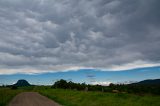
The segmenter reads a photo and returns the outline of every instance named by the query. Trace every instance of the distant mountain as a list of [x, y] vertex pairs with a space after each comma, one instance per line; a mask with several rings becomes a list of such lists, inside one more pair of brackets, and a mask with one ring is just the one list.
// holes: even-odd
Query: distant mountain
[[149, 80], [145, 80], [135, 83], [131, 83], [133, 84], [146, 85], [160, 85], [160, 79], [147, 79]]
[[13, 85], [15, 86], [31, 86], [26, 80], [22, 79], [20, 80], [18, 80], [16, 84]]

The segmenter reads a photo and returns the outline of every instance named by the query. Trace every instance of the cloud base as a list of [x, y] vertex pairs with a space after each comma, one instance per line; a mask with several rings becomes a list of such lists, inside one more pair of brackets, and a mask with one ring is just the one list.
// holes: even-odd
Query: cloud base
[[156, 0], [148, 1], [144, 0], [132, 1], [125, 0], [121, 1], [117, 0], [49, 0], [1, 0], [0, 3], [0, 68], [0, 74], [27, 73], [34, 73], [51, 72], [69, 70], [73, 70], [85, 68], [119, 70], [147, 66], [157, 66], [160, 62], [160, 29], [160, 17], [159, 10], [160, 1]]

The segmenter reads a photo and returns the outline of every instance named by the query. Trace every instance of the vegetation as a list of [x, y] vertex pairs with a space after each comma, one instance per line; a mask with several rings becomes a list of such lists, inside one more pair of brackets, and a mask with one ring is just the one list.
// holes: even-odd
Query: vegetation
[[143, 96], [131, 94], [117, 93], [109, 93], [97, 92], [91, 91], [87, 92], [83, 91], [79, 91], [66, 89], [51, 89], [48, 87], [40, 87], [35, 90], [37, 91], [43, 95], [48, 97], [56, 101], [65, 106], [160, 106], [160, 96], [155, 96], [147, 95]]
[[51, 87], [54, 88], [70, 89], [77, 90], [92, 91], [112, 92], [114, 92], [119, 93], [117, 92], [126, 93], [131, 93], [140, 95], [149, 94], [156, 95], [160, 95], [160, 84], [154, 84], [156, 85], [150, 84], [140, 84], [136, 83], [132, 84], [110, 84], [109, 86], [93, 85], [88, 85], [84, 83], [80, 84], [81, 83], [75, 83], [71, 81], [67, 82], [68, 81], [62, 79], [58, 81], [54, 83], [55, 84]]
[[8, 88], [0, 88], [0, 106], [5, 106], [8, 104], [6, 103], [10, 103], [9, 102], [14, 96], [23, 91], [24, 90], [15, 90]]
[[8, 87], [2, 86], [4, 87], [0, 87], [0, 106], [6, 106], [12, 98], [18, 94], [19, 93], [28, 91], [32, 91], [34, 87], [34, 86], [23, 87], [19, 87], [13, 86]]
[[125, 85], [120, 84], [114, 85], [116, 84], [111, 84], [108, 86], [94, 85], [90, 85], [83, 83], [82, 84], [64, 80], [59, 80], [52, 86], [14, 86], [16, 85], [10, 86], [4, 86], [0, 87], [0, 106], [6, 106], [13, 97], [19, 93], [28, 91], [32, 91], [39, 92], [39, 93], [52, 99], [65, 106], [160, 106], [160, 85], [149, 85], [145, 83], [145, 85], [141, 84], [137, 84], [137, 83]]

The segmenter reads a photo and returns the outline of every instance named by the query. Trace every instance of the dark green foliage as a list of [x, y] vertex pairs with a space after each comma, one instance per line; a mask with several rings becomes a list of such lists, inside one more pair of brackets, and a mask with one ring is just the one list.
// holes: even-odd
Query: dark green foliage
[[14, 90], [18, 89], [18, 87], [13, 85], [13, 86], [10, 88]]
[[55, 83], [52, 87], [53, 88], [71, 89], [76, 90], [98, 91], [107, 92], [122, 93], [132, 93], [141, 95], [145, 94], [149, 94], [160, 95], [160, 85], [154, 85], [144, 84], [146, 85], [138, 84], [112, 84], [112, 82], [109, 86], [93, 85], [88, 85], [84, 83], [80, 84], [81, 83], [75, 83], [71, 81], [67, 82], [68, 81], [62, 79], [56, 82]]
[[57, 88], [70, 89], [83, 90], [85, 89], [86, 85], [85, 83], [79, 84], [81, 83], [73, 83], [72, 81], [66, 82], [68, 81], [62, 79], [58, 81], [54, 83], [55, 84], [51, 87], [53, 88]]

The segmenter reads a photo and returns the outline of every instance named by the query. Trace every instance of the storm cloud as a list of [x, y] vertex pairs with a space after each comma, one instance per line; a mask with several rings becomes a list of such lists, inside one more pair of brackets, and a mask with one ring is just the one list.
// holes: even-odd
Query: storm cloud
[[9, 73], [35, 73], [70, 70], [75, 69], [86, 68], [107, 69], [111, 69], [118, 66], [127, 66], [127, 64], [131, 66], [142, 65], [159, 65], [160, 61], [160, 11], [160, 0], [0, 0], [0, 74]]

